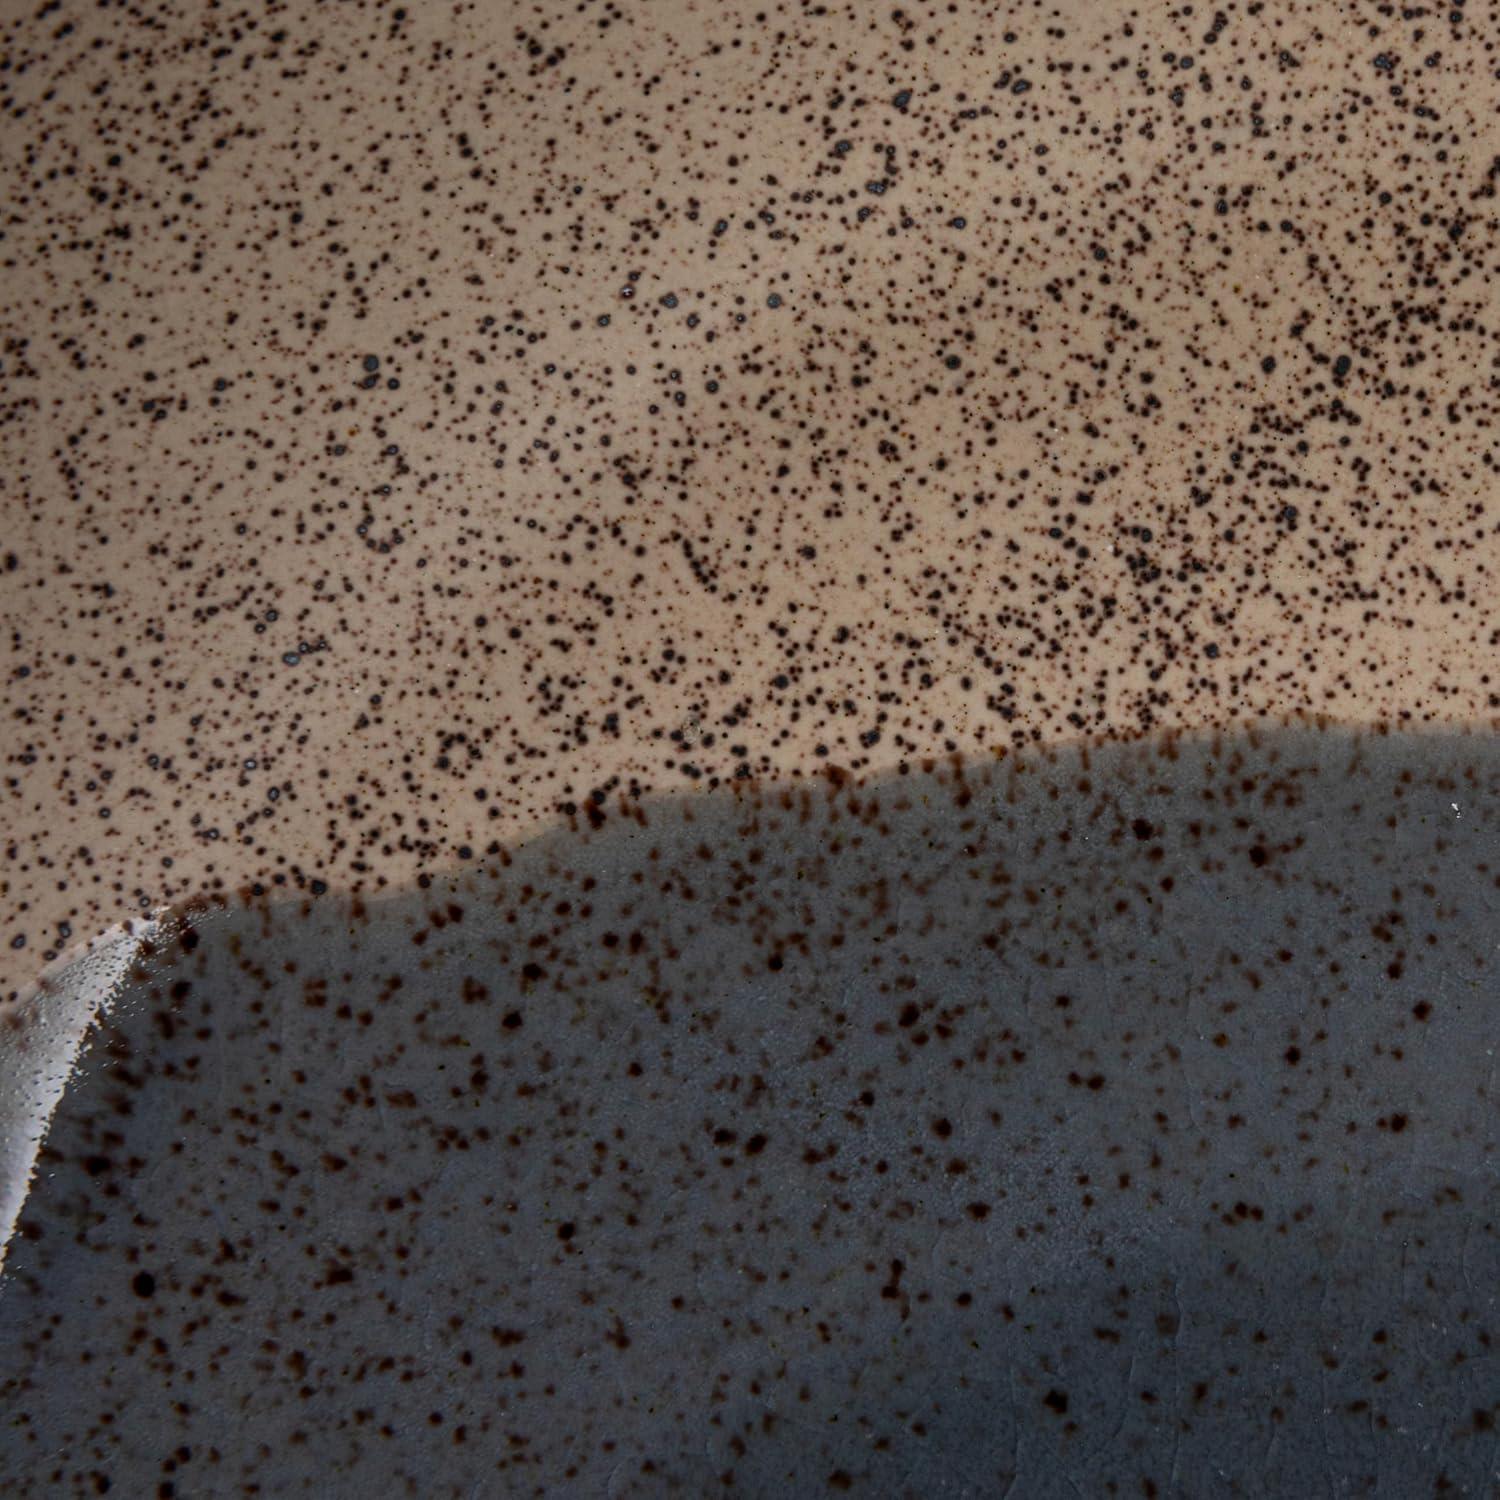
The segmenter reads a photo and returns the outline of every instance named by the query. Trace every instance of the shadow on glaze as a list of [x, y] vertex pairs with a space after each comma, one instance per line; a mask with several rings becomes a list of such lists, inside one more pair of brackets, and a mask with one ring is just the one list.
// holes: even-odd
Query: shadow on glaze
[[90, 1036], [51, 1127], [0, 1289], [0, 1485], [8, 1494], [815, 1495], [1491, 1495], [1496, 1481], [1495, 919], [1500, 906], [1494, 739], [1295, 729], [933, 766], [873, 783], [742, 787], [695, 799], [612, 805], [478, 868], [377, 903], [342, 897], [187, 913]]

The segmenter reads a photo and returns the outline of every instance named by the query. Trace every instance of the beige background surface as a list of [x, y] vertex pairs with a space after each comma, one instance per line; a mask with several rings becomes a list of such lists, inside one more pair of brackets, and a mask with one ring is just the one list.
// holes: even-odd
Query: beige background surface
[[0, 96], [5, 215], [0, 239], [5, 775], [3, 994], [15, 996], [53, 956], [111, 924], [205, 890], [398, 884], [516, 838], [590, 798], [836, 765], [872, 772], [920, 755], [1311, 711], [1349, 722], [1493, 722], [1498, 94], [1500, 19], [1480, 3], [1406, 18], [1374, 4], [912, 6], [585, 4], [5, 6]]

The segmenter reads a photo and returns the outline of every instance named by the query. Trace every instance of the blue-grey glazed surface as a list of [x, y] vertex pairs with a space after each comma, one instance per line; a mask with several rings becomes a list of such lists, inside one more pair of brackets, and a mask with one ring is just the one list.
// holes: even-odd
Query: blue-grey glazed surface
[[756, 785], [697, 799], [611, 804], [498, 859], [377, 904], [334, 898], [184, 911], [93, 1034], [54, 1120], [0, 1287], [0, 1489], [9, 1494], [1156, 1496], [1494, 1495], [1497, 1476], [1495, 1081], [1499, 754], [1491, 738], [1360, 735], [1303, 729], [911, 768], [880, 782]]

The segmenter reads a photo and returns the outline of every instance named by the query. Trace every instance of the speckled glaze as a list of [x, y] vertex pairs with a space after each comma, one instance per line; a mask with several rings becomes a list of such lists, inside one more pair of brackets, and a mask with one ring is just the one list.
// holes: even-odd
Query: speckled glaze
[[1494, 1195], [1496, 645], [1500, 11], [1494, 3], [830, 4], [687, 0], [0, 4], [0, 586], [5, 832], [0, 844], [0, 1242], [0, 1463], [3, 1492], [165, 1494], [1145, 1496], [1497, 1494]]
[[1497, 1474], [1496, 930], [1500, 930], [1500, 752], [1492, 738], [1362, 737], [1308, 730], [928, 767], [868, 784], [742, 786], [699, 797], [619, 805], [408, 897], [196, 908], [170, 923], [94, 1036], [55, 1119], [0, 1291], [0, 1485], [8, 1494], [355, 1495], [1493, 1495]]
[[715, 3], [80, 5], [5, 9], [0, 80], [7, 213], [0, 254], [8, 804], [1, 911], [14, 991], [71, 942], [171, 901], [262, 883], [376, 890], [531, 834], [599, 788], [676, 793], [742, 776], [888, 770], [910, 757], [1314, 712], [1354, 723], [1494, 722], [1494, 686], [1497, 49], [1493, 4], [1406, 9], [1360, 4], [896, 6]]

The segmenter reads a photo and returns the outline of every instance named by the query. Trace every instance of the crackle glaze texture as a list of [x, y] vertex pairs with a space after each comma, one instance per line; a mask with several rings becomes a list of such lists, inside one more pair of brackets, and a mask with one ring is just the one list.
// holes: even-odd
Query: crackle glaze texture
[[1500, 1494], [1495, 1135], [1497, 780], [1500, 2], [826, 3], [787, 1], [0, 0], [0, 760], [0, 1492], [26, 1494], [1151, 1496]]

